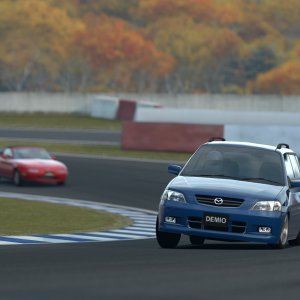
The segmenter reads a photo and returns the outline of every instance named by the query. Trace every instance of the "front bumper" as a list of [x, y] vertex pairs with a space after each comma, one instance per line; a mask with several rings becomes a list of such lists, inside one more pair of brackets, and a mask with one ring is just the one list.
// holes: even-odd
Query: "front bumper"
[[40, 183], [47, 183], [51, 184], [52, 183], [56, 183], [65, 182], [67, 177], [67, 174], [61, 174], [53, 172], [53, 175], [49, 177], [48, 177], [43, 174], [37, 174], [26, 172], [21, 172], [21, 177], [23, 181], [33, 182]]
[[[161, 202], [159, 209], [159, 220], [158, 227], [160, 231], [183, 234], [186, 235], [200, 236], [209, 239], [235, 241], [258, 242], [272, 244], [278, 243], [284, 218], [286, 213], [284, 212], [270, 212], [256, 211], [238, 208], [223, 208], [206, 205], [192, 204], [183, 204], [170, 201]], [[205, 226], [203, 220], [204, 213], [221, 214], [226, 214], [229, 219], [228, 225], [226, 228], [222, 227], [213, 227]], [[262, 233], [258, 232], [258, 227], [271, 227], [271, 233]], [[165, 217], [171, 217], [176, 218], [176, 224], [165, 222]]]

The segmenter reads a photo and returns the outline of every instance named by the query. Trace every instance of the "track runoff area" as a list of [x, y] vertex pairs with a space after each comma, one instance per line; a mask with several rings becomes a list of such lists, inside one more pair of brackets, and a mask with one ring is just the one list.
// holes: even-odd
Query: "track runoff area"
[[130, 226], [123, 228], [105, 231], [99, 231], [80, 233], [56, 234], [38, 234], [22, 236], [17, 235], [9, 236], [0, 236], [0, 245], [11, 245], [34, 244], [72, 243], [101, 242], [154, 238], [155, 234], [156, 211], [144, 210], [130, 207], [114, 205], [89, 201], [64, 198], [41, 196], [25, 194], [0, 192], [0, 197], [15, 199], [44, 202], [62, 205], [69, 205], [117, 214], [130, 218], [133, 224]]

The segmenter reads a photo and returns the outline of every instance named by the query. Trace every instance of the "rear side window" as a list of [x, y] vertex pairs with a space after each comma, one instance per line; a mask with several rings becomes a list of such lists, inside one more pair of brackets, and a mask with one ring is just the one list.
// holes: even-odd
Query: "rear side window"
[[300, 178], [300, 174], [299, 165], [298, 159], [296, 155], [288, 155], [291, 163], [295, 179], [296, 178]]
[[292, 179], [296, 177], [295, 176], [292, 166], [290, 158], [290, 155], [286, 155], [285, 158], [285, 164], [287, 175], [288, 177]]

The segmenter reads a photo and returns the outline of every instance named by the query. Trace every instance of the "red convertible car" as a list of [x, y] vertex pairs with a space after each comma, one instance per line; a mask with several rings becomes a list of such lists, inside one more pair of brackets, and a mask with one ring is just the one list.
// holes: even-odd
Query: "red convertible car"
[[12, 179], [15, 185], [20, 186], [25, 181], [41, 183], [55, 183], [62, 186], [65, 182], [68, 175], [68, 170], [65, 164], [58, 161], [45, 150], [46, 149], [36, 147], [14, 146], [10, 146], [0, 151], [0, 176], [7, 178]]

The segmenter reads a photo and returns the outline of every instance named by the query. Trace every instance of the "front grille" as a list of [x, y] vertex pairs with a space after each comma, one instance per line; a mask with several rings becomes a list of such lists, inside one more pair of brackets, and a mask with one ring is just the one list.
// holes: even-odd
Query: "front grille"
[[231, 226], [232, 226], [231, 230], [233, 231], [231, 232], [238, 233], [244, 233], [246, 230], [246, 223], [244, 222], [232, 222]]
[[[215, 196], [210, 196], [196, 195], [196, 198], [198, 202], [199, 203], [207, 205], [222, 207], [240, 207], [244, 200], [242, 199], [235, 198], [231, 198]], [[216, 198], [221, 198], [223, 201], [224, 202], [220, 205], [216, 204], [215, 201]]]
[[202, 225], [202, 218], [196, 217], [189, 217], [188, 220], [188, 224], [190, 228], [201, 229]]
[[247, 224], [244, 222], [234, 221], [230, 222], [228, 227], [212, 226], [203, 226], [202, 219], [201, 217], [188, 217], [188, 226], [191, 228], [198, 229], [202, 229], [216, 231], [230, 232], [234, 233], [238, 233], [242, 234], [246, 232], [246, 230]]
[[213, 226], [204, 226], [204, 229], [207, 230], [218, 231], [227, 232], [229, 228], [226, 226], [227, 227]]

